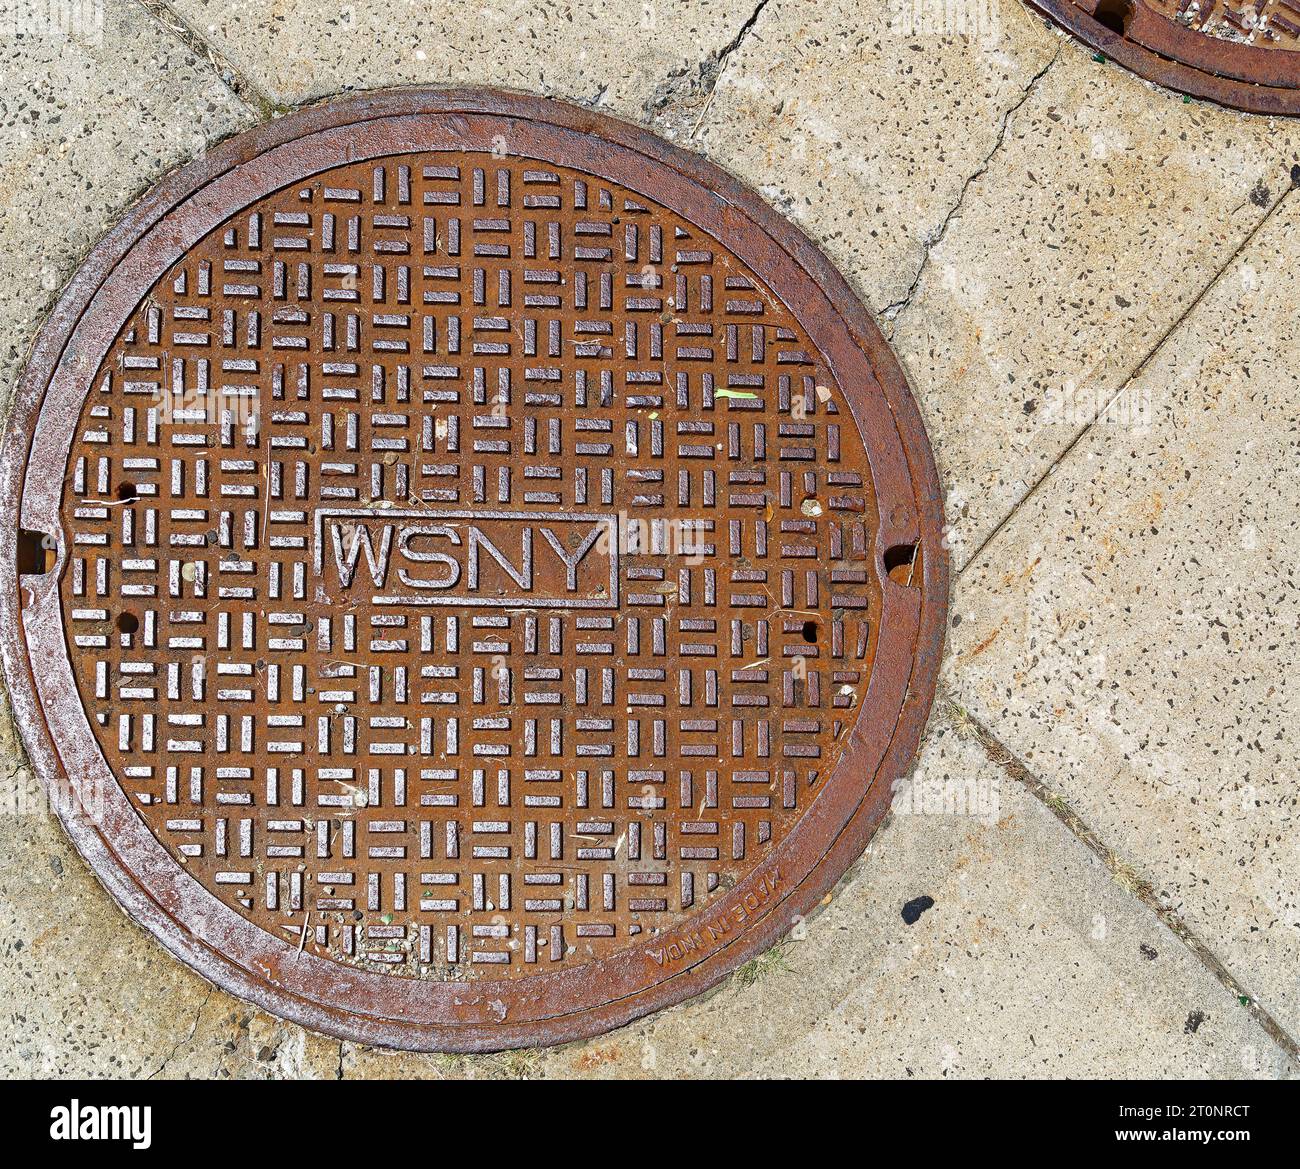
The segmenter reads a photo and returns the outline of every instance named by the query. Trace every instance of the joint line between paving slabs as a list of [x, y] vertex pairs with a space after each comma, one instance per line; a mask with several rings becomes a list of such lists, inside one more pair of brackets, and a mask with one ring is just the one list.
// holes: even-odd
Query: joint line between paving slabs
[[[995, 143], [978, 167], [966, 178], [955, 201], [944, 217], [936, 232], [926, 239], [922, 259], [904, 296], [884, 307], [878, 315], [881, 322], [894, 322], [909, 307], [930, 261], [933, 250], [945, 237], [950, 224], [960, 211], [970, 187], [986, 173], [993, 159], [1004, 145], [1014, 116], [1028, 100], [1044, 75], [1053, 67], [1063, 51], [1063, 45], [1058, 47], [1056, 53], [1028, 82], [1019, 99], [1006, 109], [1002, 117]], [[889, 332], [892, 340], [893, 328]]]
[[959, 580], [971, 566], [978, 562], [983, 553], [1081, 441], [1104, 418], [1124, 393], [1132, 387], [1169, 338], [1185, 322], [1272, 219], [1297, 185], [1293, 180], [1209, 280], [1190, 302], [1186, 308], [1153, 343], [1134, 369], [1085, 425], [1078, 431], [1022, 496], [984, 539], [955, 575]]
[[263, 120], [268, 120], [280, 111], [280, 107], [215, 48], [195, 29], [162, 0], [136, 0], [156, 22], [178, 39], [201, 59], [206, 60], [223, 84], [239, 99], [254, 109]]
[[958, 734], [975, 739], [991, 762], [1029, 791], [1086, 847], [1101, 861], [1117, 884], [1151, 910], [1165, 926], [1238, 1001], [1277, 1045], [1295, 1064], [1300, 1065], [1300, 1045], [1234, 976], [1222, 961], [1191, 929], [1175, 909], [1161, 901], [1151, 884], [1137, 875], [1128, 863], [1103, 842], [1068, 802], [1031, 772], [1025, 764], [983, 724], [942, 690], [935, 701], [951, 720]]

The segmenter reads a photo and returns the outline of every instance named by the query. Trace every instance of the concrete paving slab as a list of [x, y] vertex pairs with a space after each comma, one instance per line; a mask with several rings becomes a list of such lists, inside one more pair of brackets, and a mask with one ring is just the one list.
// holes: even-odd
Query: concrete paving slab
[[[943, 237], [931, 250], [916, 291], [898, 317], [892, 339], [922, 403], [948, 497], [953, 564], [960, 569], [1078, 434], [1201, 292], [1291, 183], [1290, 170], [1300, 150], [1300, 130], [1291, 122], [1248, 117], [1161, 91], [1067, 43], [1009, 123], [1001, 148], [967, 190]], [[1052, 404], [1066, 399], [1065, 408], [1053, 417]]]
[[772, 0], [727, 63], [693, 144], [749, 182], [821, 244], [874, 313], [905, 296], [924, 257], [927, 242], [938, 234], [969, 179], [997, 147], [1003, 124], [1037, 74], [1052, 60], [1062, 42], [1016, 0], [997, 0], [969, 7], [986, 15], [965, 35], [935, 36], [899, 17], [915, 6], [836, 0], [814, 4]]
[[97, 36], [0, 35], [0, 233], [6, 244], [0, 251], [0, 409], [7, 409], [11, 386], [22, 368], [34, 331], [79, 261], [126, 206], [163, 173], [203, 152], [210, 144], [252, 123], [253, 115], [214, 74], [209, 65], [161, 29], [138, 4], [125, 0], [107, 0], [103, 7], [104, 23]]
[[755, 0], [694, 0], [666, 3], [661, 0], [627, 0], [613, 5], [584, 0], [575, 3], [528, 0], [491, 0], [471, 6], [389, 0], [365, 4], [323, 5], [312, 0], [293, 0], [271, 6], [246, 0], [231, 4], [210, 0], [176, 0], [168, 6], [276, 104], [292, 105], [344, 90], [395, 85], [496, 85], [579, 101], [630, 117], [644, 117], [644, 107], [669, 93], [689, 96], [707, 86], [713, 55], [721, 53], [750, 17]]
[[948, 683], [975, 717], [1065, 796], [1108, 844], [1126, 858], [1293, 1036], [1300, 1027], [1300, 860], [1295, 769], [1300, 752], [1300, 698], [1287, 681], [1294, 670], [1300, 609], [1295, 583], [1300, 544], [1296, 403], [1300, 398], [1300, 334], [1294, 309], [1294, 274], [1300, 259], [1300, 196], [1292, 192], [1171, 336], [1103, 421], [1090, 430], [959, 580], [952, 613]]

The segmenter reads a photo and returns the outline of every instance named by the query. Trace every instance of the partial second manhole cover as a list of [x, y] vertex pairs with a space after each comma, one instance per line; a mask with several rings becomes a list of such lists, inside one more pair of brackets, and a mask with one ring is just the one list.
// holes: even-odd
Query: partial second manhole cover
[[148, 193], [84, 264], [40, 336], [17, 400], [3, 458], [4, 559], [0, 595], [6, 675], [25, 742], [83, 856], [133, 917], [211, 981], [282, 1016], [352, 1040], [418, 1049], [481, 1050], [586, 1037], [697, 993], [784, 935], [862, 851], [910, 763], [933, 695], [948, 589], [938, 484], [922, 424], [895, 359], [840, 277], [800, 234], [718, 169], [633, 128], [562, 105], [484, 92], [413, 92], [370, 96], [305, 111], [234, 139]]
[[1300, 114], [1300, 0], [1027, 0], [1031, 4], [1088, 45], [1145, 78], [1173, 90], [1251, 112], [1270, 114]]

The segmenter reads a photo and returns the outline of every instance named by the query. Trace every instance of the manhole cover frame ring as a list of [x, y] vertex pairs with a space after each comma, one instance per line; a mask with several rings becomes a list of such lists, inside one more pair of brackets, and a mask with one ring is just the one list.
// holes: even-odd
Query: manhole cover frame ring
[[[700, 993], [786, 934], [793, 919], [807, 915], [861, 853], [890, 805], [891, 778], [902, 777], [911, 766], [933, 698], [944, 639], [948, 593], [948, 568], [938, 476], [922, 422], [901, 369], [877, 328], [833, 265], [793, 226], [721, 169], [628, 123], [557, 102], [486, 89], [376, 91], [314, 106], [243, 133], [160, 181], [110, 230], [76, 272], [39, 332], [13, 401], [0, 460], [0, 500], [7, 538], [0, 559], [0, 643], [14, 716], [31, 760], [70, 838], [123, 909], [181, 960], [223, 989], [305, 1027], [355, 1041], [414, 1050], [469, 1052], [556, 1043], [590, 1037]], [[896, 692], [895, 721], [885, 742], [868, 742], [866, 720], [859, 721], [831, 779], [869, 766], [873, 780], [852, 808], [813, 801], [789, 843], [803, 843], [798, 878], [749, 929], [675, 973], [631, 994], [576, 1008], [553, 991], [591, 966], [516, 981], [516, 988], [552, 978], [551, 994], [519, 994], [539, 1000], [535, 1019], [499, 1022], [485, 1001], [469, 1021], [410, 1015], [411, 1002], [393, 1005], [394, 982], [409, 983], [404, 999], [419, 999], [430, 984], [348, 969], [361, 983], [380, 978], [387, 984], [378, 1001], [338, 1006], [286, 988], [295, 956], [287, 949], [255, 974], [221, 951], [232, 940], [224, 924], [201, 939], [143, 886], [95, 820], [76, 804], [92, 765], [108, 770], [83, 719], [85, 742], [62, 736], [57, 750], [48, 713], [38, 696], [19, 596], [18, 555], [20, 529], [35, 529], [25, 492], [31, 476], [63, 480], [67, 450], [31, 452], [47, 402], [47, 389], [67, 363], [76, 362], [72, 337], [108, 279], [162, 220], [236, 168], [268, 152], [324, 132], [346, 128], [375, 157], [399, 151], [383, 134], [394, 121], [423, 115], [454, 125], [458, 115], [521, 119], [566, 134], [588, 134], [585, 146], [627, 150], [676, 171], [683, 182], [697, 186], [727, 223], [726, 245], [748, 263], [751, 255], [733, 231], [782, 267], [802, 268], [843, 327], [845, 347], [866, 353], [898, 437], [895, 458], [911, 486], [914, 507], [880, 523], [882, 545], [908, 533], [924, 548], [920, 585], [886, 589], [886, 604], [900, 616], [887, 626], [891, 635], [907, 630], [907, 645], [881, 645], [874, 673]], [[193, 880], [180, 899], [198, 895], [263, 936]], [[109, 288], [104, 296], [125, 319], [140, 300]], [[43, 591], [54, 598], [68, 552], [61, 532], [57, 565]], [[836, 817], [822, 842], [810, 841], [808, 821], [817, 815]], [[456, 983], [470, 1000], [490, 1000], [492, 982]], [[855, 417], [866, 395], [847, 390]], [[305, 966], [333, 964], [304, 954]], [[591, 157], [568, 164], [593, 170]], [[52, 779], [66, 773], [80, 777], [72, 783]], [[215, 222], [236, 210], [223, 204]], [[739, 895], [756, 872], [731, 891]], [[305, 170], [276, 185], [306, 178]], [[167, 268], [152, 269], [149, 284]], [[266, 193], [253, 189], [246, 203]]]
[[[1270, 116], [1300, 116], [1300, 81], [1293, 87], [1251, 82], [1233, 76], [1216, 73], [1192, 63], [1164, 55], [1110, 28], [1085, 12], [1072, 0], [1024, 0], [1032, 9], [1074, 37], [1078, 42], [1146, 81], [1173, 92], [1251, 114]], [[1278, 49], [1250, 46], [1262, 53], [1292, 56], [1300, 66], [1300, 50]], [[1218, 44], [1211, 37], [1205, 37], [1207, 44], [1202, 51], [1211, 59]], [[1170, 21], [1172, 28], [1181, 28]]]

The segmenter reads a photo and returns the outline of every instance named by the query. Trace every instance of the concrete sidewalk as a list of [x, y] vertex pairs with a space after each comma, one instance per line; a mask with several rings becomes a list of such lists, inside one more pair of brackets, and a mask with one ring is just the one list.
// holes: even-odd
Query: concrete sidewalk
[[333, 92], [394, 84], [491, 84], [555, 96], [620, 115], [705, 154], [752, 185], [828, 252], [891, 338], [923, 411], [945, 484], [955, 580], [943, 687], [911, 785], [873, 844], [812, 921], [713, 994], [587, 1044], [491, 1057], [414, 1056], [360, 1048], [288, 1026], [209, 987], [122, 915], [36, 799], [13, 724], [0, 725], [7, 798], [19, 814], [0, 816], [0, 1003], [11, 1033], [0, 1063], [5, 1076], [1019, 1076], [1290, 1077], [1300, 1070], [1300, 832], [1297, 824], [1300, 697], [1288, 683], [1300, 620], [1300, 323], [1292, 278], [1300, 262], [1300, 123], [1236, 114], [1157, 89], [1092, 56], [1013, 0], [979, 2], [972, 35], [936, 35], [906, 26], [913, 4], [731, 0], [449, 4], [104, 0], [102, 33], [0, 39], [0, 393], [5, 408], [39, 322], [90, 246], [146, 186], [228, 135]]

